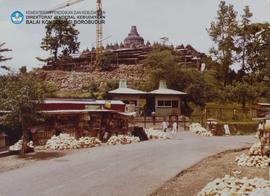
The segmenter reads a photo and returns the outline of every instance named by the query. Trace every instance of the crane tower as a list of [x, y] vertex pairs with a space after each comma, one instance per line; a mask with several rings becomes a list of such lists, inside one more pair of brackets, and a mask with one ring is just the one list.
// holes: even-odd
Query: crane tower
[[102, 47], [103, 47], [102, 43], [103, 35], [102, 18], [103, 15], [102, 4], [101, 0], [97, 0], [96, 3], [96, 14], [97, 18], [96, 31], [96, 63], [98, 66], [100, 62], [100, 58], [102, 53]]

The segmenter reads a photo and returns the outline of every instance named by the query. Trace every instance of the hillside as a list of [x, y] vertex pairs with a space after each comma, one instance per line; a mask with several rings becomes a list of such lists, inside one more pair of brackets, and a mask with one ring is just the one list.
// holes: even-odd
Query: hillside
[[33, 73], [44, 81], [54, 83], [60, 91], [78, 91], [82, 90], [84, 86], [94, 81], [99, 85], [104, 82], [111, 81], [117, 81], [120, 79], [127, 79], [130, 86], [134, 86], [134, 84], [143, 83], [146, 79], [146, 72], [142, 65], [120, 65], [119, 67], [111, 71], [94, 71], [90, 73], [82, 72], [76, 72], [60, 71], [56, 70], [54, 71], [50, 71], [38, 70]]

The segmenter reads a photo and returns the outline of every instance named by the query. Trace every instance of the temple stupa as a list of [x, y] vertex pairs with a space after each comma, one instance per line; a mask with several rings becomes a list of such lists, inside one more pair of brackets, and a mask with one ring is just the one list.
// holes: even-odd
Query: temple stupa
[[131, 29], [130, 33], [128, 35], [124, 40], [124, 43], [125, 47], [130, 48], [139, 48], [144, 46], [144, 40], [139, 34], [137, 30], [137, 27], [136, 26], [132, 26]]

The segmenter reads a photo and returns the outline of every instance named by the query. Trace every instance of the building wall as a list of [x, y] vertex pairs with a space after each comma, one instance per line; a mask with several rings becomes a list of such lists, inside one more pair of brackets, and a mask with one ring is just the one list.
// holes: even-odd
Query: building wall
[[[181, 115], [181, 105], [180, 107], [181, 100], [180, 96], [172, 95], [154, 95], [155, 109], [156, 115], [159, 116], [179, 115]], [[137, 103], [136, 108], [138, 109], [141, 102], [146, 99], [145, 96], [135, 95], [112, 95], [112, 99], [115, 100], [119, 100], [126, 101], [124, 100], [132, 101], [136, 101]], [[177, 107], [169, 106], [164, 106], [162, 107], [158, 106], [158, 102], [161, 101], [172, 101], [177, 102]]]
[[114, 100], [118, 100], [127, 101], [125, 100], [130, 101], [136, 101], [136, 107], [139, 107], [139, 104], [141, 100], [145, 99], [145, 98], [144, 96], [136, 95], [112, 95], [112, 99]]
[[[155, 95], [155, 111], [157, 116], [162, 116], [177, 115], [181, 115], [181, 105], [180, 107], [181, 100], [180, 96], [170, 95]], [[177, 107], [169, 106], [159, 106], [159, 101], [173, 101], [178, 103], [178, 105]]]

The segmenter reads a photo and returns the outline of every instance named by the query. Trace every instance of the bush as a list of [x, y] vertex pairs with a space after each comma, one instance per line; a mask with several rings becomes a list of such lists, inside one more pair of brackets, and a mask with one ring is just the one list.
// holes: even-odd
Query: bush
[[223, 135], [224, 133], [224, 124], [228, 124], [230, 129], [231, 134], [234, 135], [244, 135], [253, 134], [257, 132], [257, 128], [258, 122], [254, 121], [249, 121], [251, 122], [222, 122], [218, 123], [217, 130], [218, 135]]

